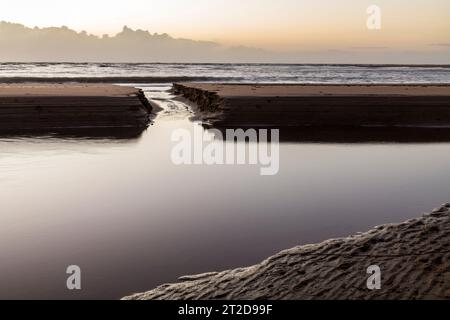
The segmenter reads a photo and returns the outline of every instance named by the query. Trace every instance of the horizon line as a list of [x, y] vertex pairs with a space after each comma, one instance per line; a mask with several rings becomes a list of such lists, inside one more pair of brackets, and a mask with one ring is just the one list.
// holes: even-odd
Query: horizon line
[[178, 65], [273, 65], [314, 66], [343, 66], [366, 67], [425, 67], [437, 67], [450, 68], [450, 63], [446, 64], [438, 63], [437, 64], [431, 63], [411, 63], [407, 64], [385, 63], [316, 63], [300, 63], [278, 62], [205, 62], [125, 62], [127, 61], [119, 62], [113, 62], [107, 61], [97, 62], [81, 61], [77, 62], [71, 61], [0, 61], [0, 64], [112, 64], [110, 65], [119, 64], [141, 65], [145, 64]]

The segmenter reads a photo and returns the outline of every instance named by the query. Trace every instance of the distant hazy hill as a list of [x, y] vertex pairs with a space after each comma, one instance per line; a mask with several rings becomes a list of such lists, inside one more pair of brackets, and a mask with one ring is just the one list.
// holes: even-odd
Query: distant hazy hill
[[30, 28], [20, 24], [0, 22], [0, 61], [7, 62], [270, 62], [293, 63], [337, 63], [420, 64], [450, 64], [450, 44], [430, 44], [428, 48], [423, 48], [419, 50], [401, 50], [385, 47], [354, 47], [316, 51], [273, 52], [255, 48], [241, 47], [228, 48], [214, 42], [183, 39], [176, 39], [166, 34], [157, 34], [142, 30], [133, 30], [125, 26], [122, 31], [114, 36], [105, 35], [100, 37], [83, 32], [77, 32], [66, 27]]
[[184, 39], [176, 39], [166, 34], [155, 34], [142, 30], [133, 30], [125, 26], [121, 32], [114, 36], [106, 35], [99, 37], [84, 32], [77, 32], [66, 27], [30, 28], [20, 24], [10, 23], [1, 21], [0, 26], [0, 61], [13, 61], [80, 62], [177, 62], [240, 61], [261, 61], [268, 57], [269, 53], [262, 50], [243, 47], [227, 48], [213, 42]]

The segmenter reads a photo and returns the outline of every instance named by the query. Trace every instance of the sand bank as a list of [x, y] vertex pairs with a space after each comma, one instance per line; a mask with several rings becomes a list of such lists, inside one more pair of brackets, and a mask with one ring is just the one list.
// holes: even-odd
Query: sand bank
[[250, 127], [297, 126], [444, 126], [450, 126], [450, 85], [292, 85], [222, 84], [200, 83], [179, 83], [174, 85], [174, 92], [181, 95], [196, 104], [197, 112], [202, 120], [218, 127], [235, 127], [239, 126]]
[[146, 127], [149, 123], [149, 115], [152, 108], [141, 90], [135, 88], [101, 84], [1, 84], [0, 89], [0, 131], [41, 130], [67, 128], [74, 129], [81, 128]]
[[[164, 285], [146, 293], [138, 294], [124, 298], [143, 300], [172, 299], [176, 300], [187, 299], [235, 299], [239, 300], [254, 299], [290, 300], [305, 299], [450, 299], [450, 204], [447, 204], [422, 217], [398, 224], [391, 224], [377, 227], [365, 233], [344, 238], [331, 240], [318, 244], [302, 246], [284, 251], [252, 267], [185, 277], [180, 278], [181, 283]], [[368, 290], [367, 285], [368, 276], [367, 268], [372, 265], [378, 265], [381, 269], [381, 290]]]

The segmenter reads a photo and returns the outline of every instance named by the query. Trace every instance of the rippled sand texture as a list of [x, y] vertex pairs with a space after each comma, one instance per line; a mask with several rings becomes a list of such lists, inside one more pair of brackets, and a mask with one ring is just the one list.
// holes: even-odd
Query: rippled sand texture
[[[124, 298], [142, 300], [165, 299], [269, 299], [273, 300], [326, 299], [450, 299], [450, 203], [422, 217], [399, 224], [391, 224], [377, 227], [365, 233], [344, 238], [331, 240], [318, 244], [302, 246], [284, 251], [257, 265], [251, 267], [195, 276], [188, 276], [180, 278], [181, 283], [165, 285], [151, 291]], [[373, 291], [367, 289], [367, 268], [372, 265], [378, 265], [382, 272], [382, 289]]]

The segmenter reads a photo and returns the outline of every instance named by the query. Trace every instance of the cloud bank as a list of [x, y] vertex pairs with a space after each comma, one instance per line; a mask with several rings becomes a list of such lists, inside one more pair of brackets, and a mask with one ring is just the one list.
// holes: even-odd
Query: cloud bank
[[434, 50], [425, 52], [415, 51], [398, 51], [383, 47], [375, 47], [359, 48], [351, 47], [347, 49], [310, 52], [274, 52], [262, 49], [246, 47], [226, 47], [212, 41], [198, 41], [187, 39], [176, 39], [167, 34], [158, 34], [143, 30], [134, 30], [125, 26], [121, 32], [113, 36], [105, 35], [101, 37], [89, 34], [84, 31], [78, 32], [66, 27], [30, 28], [21, 24], [11, 23], [2, 21], [0, 25], [0, 61], [7, 62], [200, 62], [204, 63], [223, 62], [314, 63], [402, 63], [411, 63], [450, 64], [450, 50], [444, 46]]

